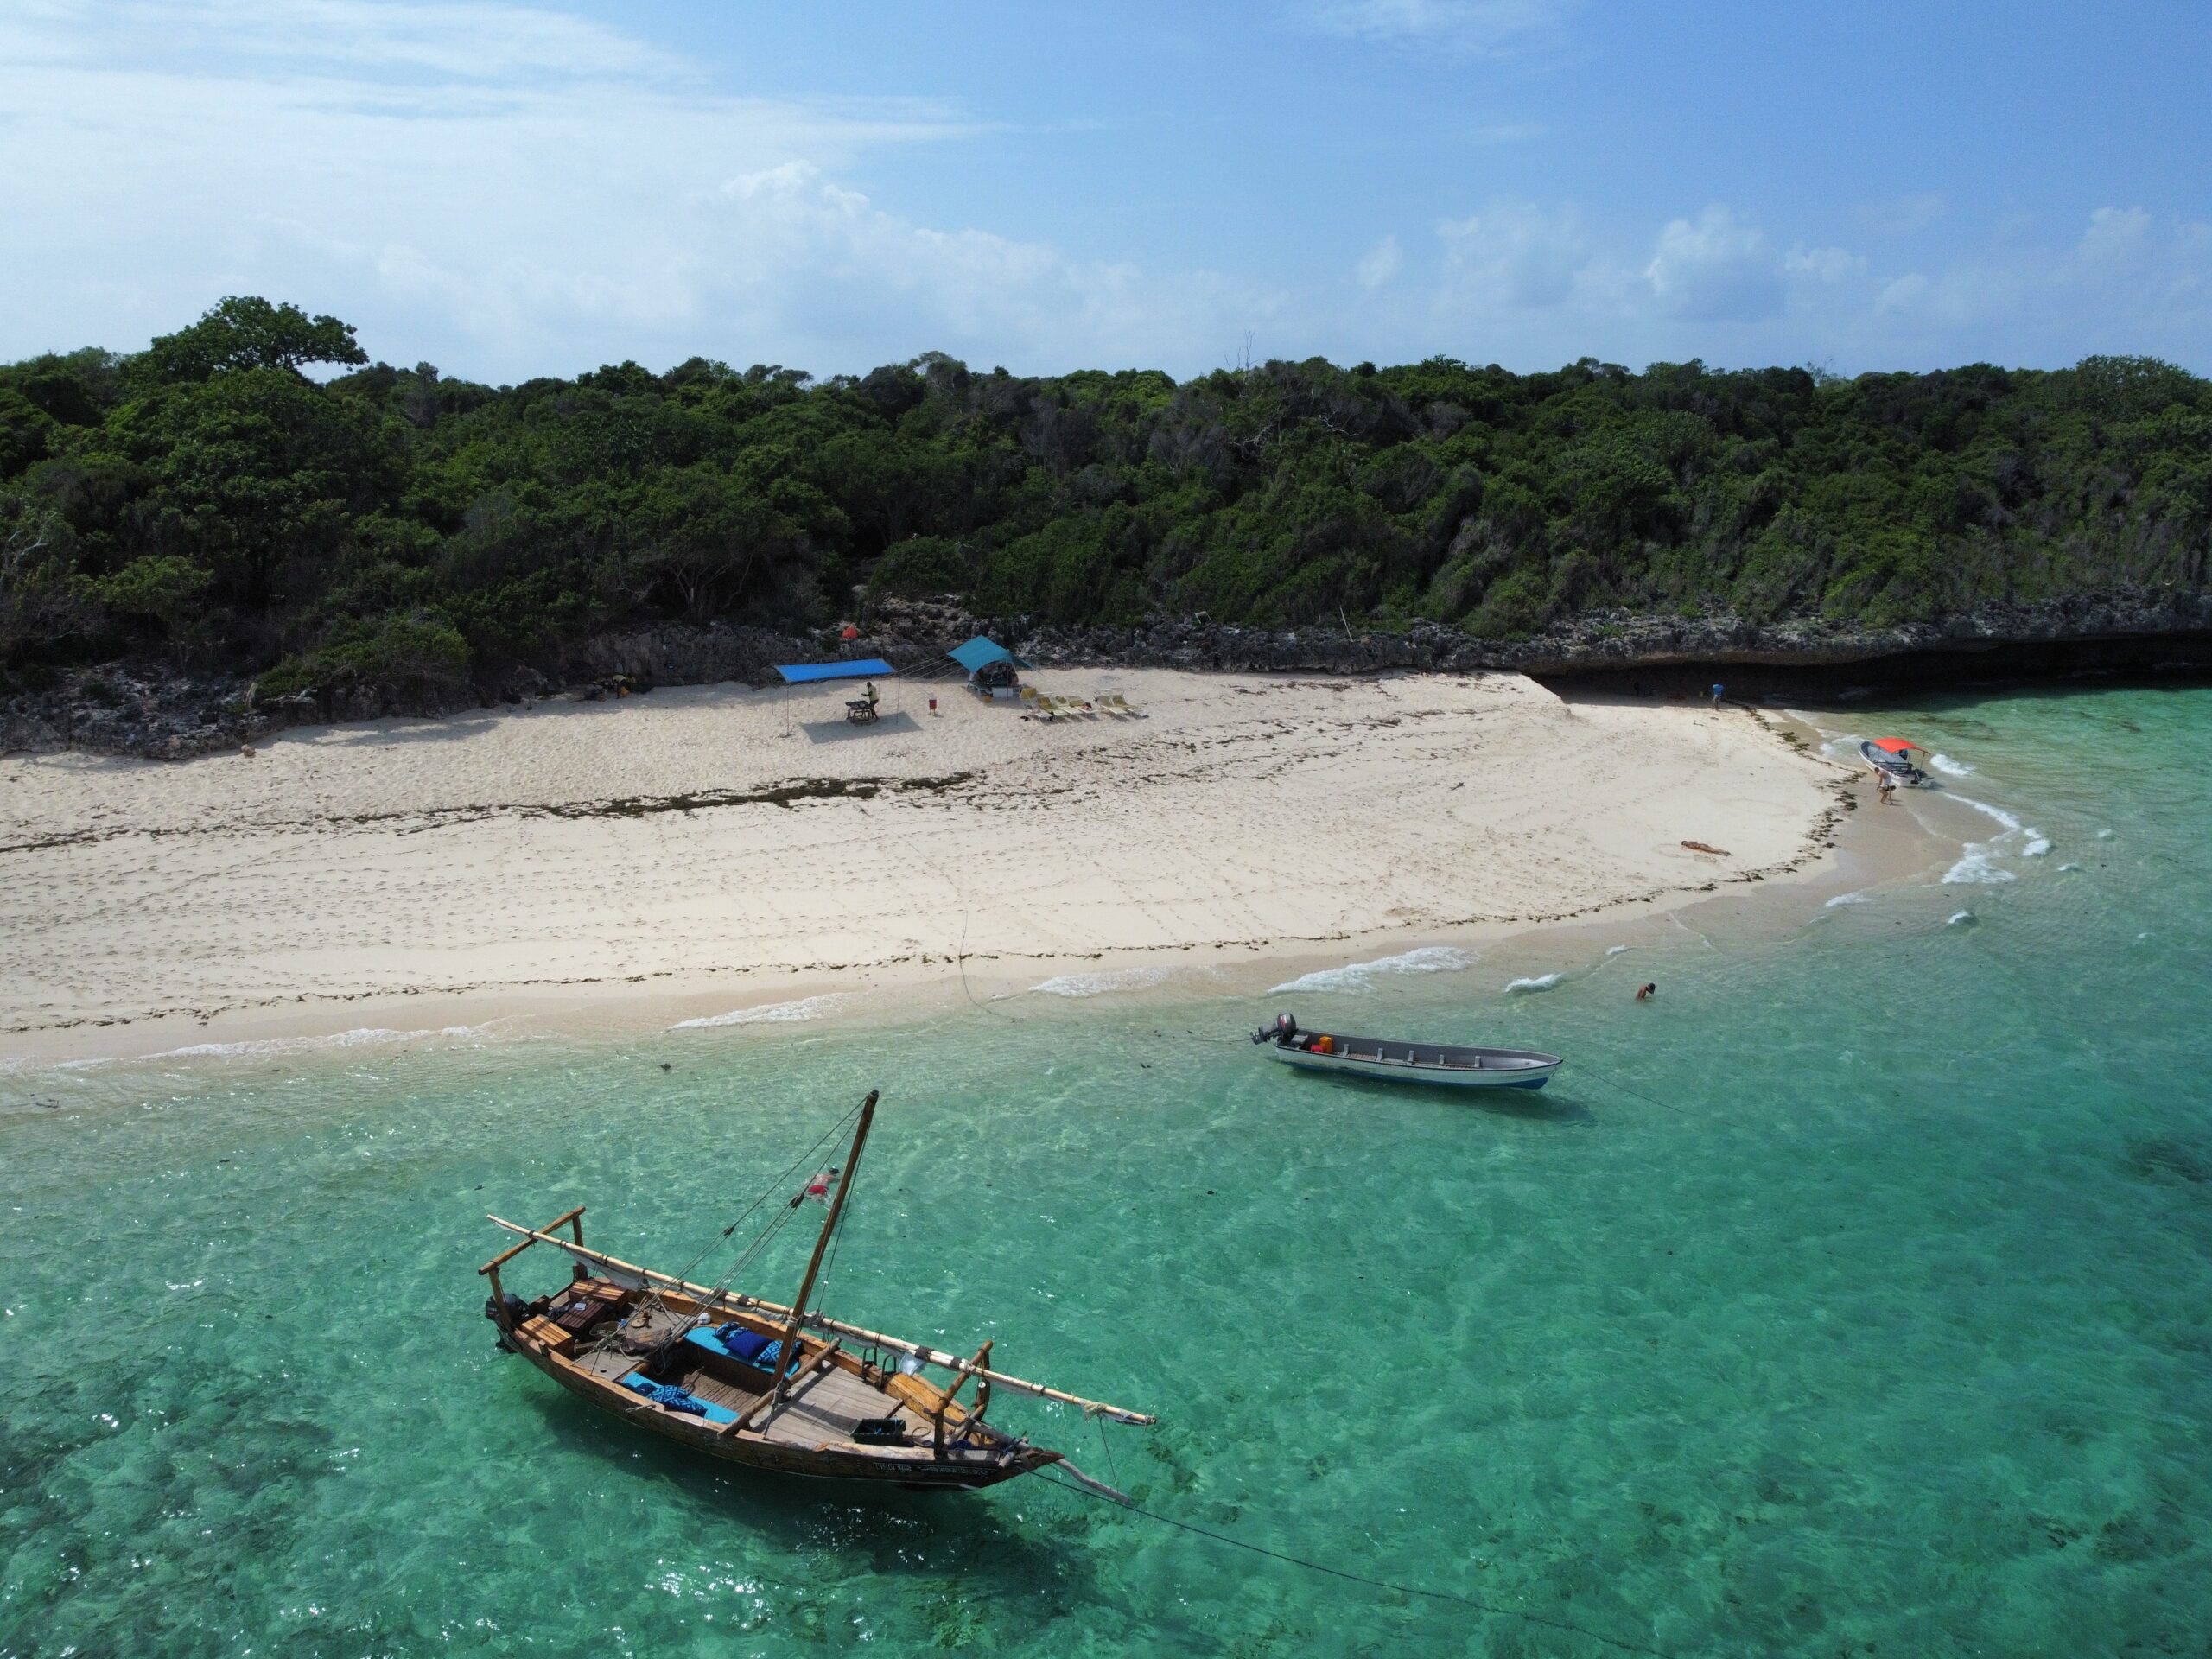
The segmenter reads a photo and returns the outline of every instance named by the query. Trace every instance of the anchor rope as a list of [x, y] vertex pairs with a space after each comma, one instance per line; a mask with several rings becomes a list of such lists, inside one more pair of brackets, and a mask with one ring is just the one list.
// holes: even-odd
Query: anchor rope
[[1613, 1636], [1569, 1621], [1491, 1603], [1455, 1592], [1384, 1580], [1278, 1551], [1223, 1532], [1145, 1509], [1131, 1501], [1113, 1499], [1039, 1471], [1036, 1477], [1048, 1484], [1214, 1541], [1308, 1571], [1409, 1597], [1454, 1603], [1490, 1616], [1513, 1618], [1589, 1639], [1618, 1650], [1647, 1656], [1654, 1659], [1676, 1659], [1676, 1656], [1657, 1647]]

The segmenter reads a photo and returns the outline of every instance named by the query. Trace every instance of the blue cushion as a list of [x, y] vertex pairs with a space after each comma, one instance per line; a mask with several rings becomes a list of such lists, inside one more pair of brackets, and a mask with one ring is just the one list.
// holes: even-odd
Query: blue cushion
[[715, 1333], [726, 1351], [734, 1357], [748, 1363], [772, 1364], [774, 1356], [771, 1351], [779, 1348], [779, 1343], [774, 1339], [764, 1338], [739, 1324], [730, 1323], [718, 1327]]
[[715, 1329], [695, 1329], [686, 1333], [685, 1340], [706, 1351], [732, 1358], [767, 1370], [772, 1370], [782, 1348], [779, 1340], [761, 1338], [740, 1325], [729, 1325]]
[[623, 1386], [671, 1409], [687, 1414], [696, 1414], [711, 1423], [722, 1424], [737, 1421], [734, 1412], [702, 1399], [677, 1386], [656, 1382], [638, 1371], [622, 1379]]

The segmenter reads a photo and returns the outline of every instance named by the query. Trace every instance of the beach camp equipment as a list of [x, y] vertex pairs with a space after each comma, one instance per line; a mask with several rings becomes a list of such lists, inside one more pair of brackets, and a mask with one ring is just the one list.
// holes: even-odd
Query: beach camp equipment
[[1463, 1088], [1541, 1088], [1563, 1063], [1562, 1058], [1537, 1051], [1416, 1043], [1352, 1035], [1305, 1031], [1287, 1012], [1251, 1033], [1254, 1045], [1265, 1045], [1269, 1058], [1301, 1069], [1389, 1081]]
[[1017, 669], [1031, 666], [1009, 651], [982, 635], [974, 636], [947, 654], [968, 673], [969, 688], [980, 696], [1004, 698], [1014, 696], [1018, 684]]
[[1877, 772], [1910, 786], [1923, 786], [1928, 782], [1928, 774], [1908, 758], [1915, 746], [1908, 741], [1895, 736], [1860, 741], [1859, 747], [1862, 755]]
[[[887, 677], [897, 671], [881, 658], [811, 664], [777, 665], [777, 671], [787, 684], [810, 683], [839, 679]], [[880, 715], [872, 684], [868, 696], [847, 701], [844, 706], [846, 721], [854, 725], [874, 723]]]
[[[1070, 1477], [1106, 1495], [1122, 1497], [1052, 1451], [985, 1421], [995, 1389], [1043, 1397], [1123, 1423], [1150, 1425], [1154, 1417], [1062, 1392], [992, 1369], [988, 1339], [968, 1357], [834, 1319], [810, 1306], [826, 1255], [841, 1232], [879, 1099], [873, 1090], [851, 1116], [857, 1120], [843, 1163], [812, 1174], [785, 1203], [772, 1186], [745, 1213], [768, 1217], [717, 1283], [708, 1286], [585, 1248], [581, 1205], [535, 1230], [492, 1216], [491, 1221], [523, 1239], [478, 1269], [491, 1283], [486, 1310], [504, 1346], [589, 1403], [702, 1456], [785, 1473], [935, 1490], [980, 1489], [1058, 1463]], [[810, 1201], [827, 1210], [792, 1305], [783, 1306], [733, 1287], [732, 1280]], [[501, 1268], [539, 1243], [571, 1258], [570, 1279], [552, 1294], [525, 1300], [502, 1287]], [[950, 1375], [941, 1383], [925, 1375], [931, 1367]], [[957, 1399], [973, 1379], [972, 1404]]]
[[786, 684], [810, 683], [839, 679], [889, 677], [896, 673], [896, 670], [881, 658], [808, 664], [777, 665], [777, 671]]

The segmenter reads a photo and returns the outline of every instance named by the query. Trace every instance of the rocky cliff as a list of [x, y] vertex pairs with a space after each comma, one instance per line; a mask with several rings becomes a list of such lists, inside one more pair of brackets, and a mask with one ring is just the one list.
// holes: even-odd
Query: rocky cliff
[[613, 632], [580, 642], [561, 663], [512, 669], [495, 680], [429, 698], [369, 683], [347, 683], [270, 702], [256, 701], [251, 681], [123, 663], [75, 671], [0, 703], [0, 752], [70, 749], [157, 759], [182, 758], [239, 746], [282, 726], [404, 715], [429, 715], [558, 696], [586, 700], [662, 685], [772, 682], [774, 663], [880, 654], [904, 669], [944, 666], [944, 652], [975, 632], [990, 632], [1040, 666], [1160, 666], [1198, 671], [1344, 674], [1500, 669], [1551, 677], [1730, 667], [1788, 672], [1853, 667], [1853, 678], [1938, 682], [1947, 677], [2193, 665], [2212, 671], [2212, 593], [2120, 593], [1984, 607], [1935, 623], [1873, 629], [1802, 619], [1758, 625], [1732, 616], [1594, 612], [1528, 639], [1486, 639], [1433, 622], [1399, 629], [1343, 624], [1271, 630], [1216, 624], [1202, 614], [1134, 628], [1033, 628], [1020, 619], [978, 620], [955, 600], [880, 602], [846, 639], [842, 625], [804, 636], [747, 626], [668, 624]]

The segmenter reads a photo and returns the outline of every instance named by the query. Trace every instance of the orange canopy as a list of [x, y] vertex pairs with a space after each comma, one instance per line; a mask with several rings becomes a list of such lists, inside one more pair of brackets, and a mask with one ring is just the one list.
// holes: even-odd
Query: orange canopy
[[1916, 746], [1905, 740], [1894, 737], [1874, 739], [1874, 747], [1894, 754], [1902, 754]]

